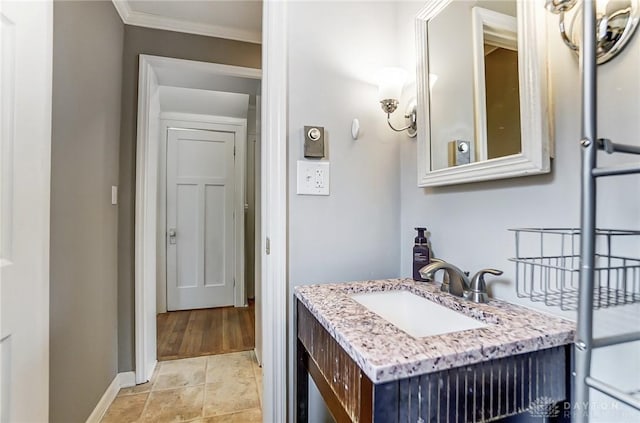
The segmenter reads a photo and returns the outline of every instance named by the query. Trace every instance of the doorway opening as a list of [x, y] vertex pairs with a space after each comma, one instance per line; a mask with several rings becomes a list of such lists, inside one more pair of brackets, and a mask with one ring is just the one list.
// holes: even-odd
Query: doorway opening
[[[201, 115], [190, 121], [174, 119], [181, 116], [168, 115], [165, 111], [161, 116], [161, 133], [166, 142], [160, 145], [157, 276], [158, 283], [157, 352], [159, 361], [254, 350], [255, 344], [254, 283], [253, 261], [246, 257], [254, 241], [254, 233], [247, 230], [250, 218], [248, 211], [253, 210], [255, 203], [244, 188], [254, 183], [244, 176], [255, 166], [245, 166], [244, 142], [255, 142], [255, 136], [246, 138], [247, 95], [231, 94], [222, 99], [210, 98], [210, 102], [225, 105], [227, 115], [237, 108], [239, 117], [207, 116], [207, 123]], [[178, 104], [186, 104], [188, 98]]]
[[260, 205], [260, 151], [260, 96], [261, 70], [255, 69], [142, 55], [140, 59], [136, 184], [135, 273], [136, 359], [136, 383], [141, 384], [151, 380], [157, 361], [252, 350], [259, 363], [261, 358], [260, 283], [260, 220], [256, 218]]

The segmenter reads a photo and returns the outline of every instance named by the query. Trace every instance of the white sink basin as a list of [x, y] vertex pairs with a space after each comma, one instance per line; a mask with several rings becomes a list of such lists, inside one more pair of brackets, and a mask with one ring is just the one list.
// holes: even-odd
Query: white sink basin
[[350, 297], [370, 310], [412, 336], [418, 338], [472, 329], [487, 327], [487, 324], [450, 309], [407, 291], [401, 290], [372, 292], [351, 295]]

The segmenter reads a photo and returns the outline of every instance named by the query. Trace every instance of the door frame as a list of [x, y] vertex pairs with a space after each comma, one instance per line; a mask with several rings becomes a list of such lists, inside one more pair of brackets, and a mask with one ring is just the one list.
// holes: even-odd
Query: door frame
[[[167, 311], [167, 257], [166, 230], [167, 202], [166, 196], [167, 190], [167, 156], [167, 133], [171, 129], [197, 130], [231, 132], [235, 133], [235, 145], [234, 170], [235, 176], [234, 199], [234, 211], [236, 216], [245, 216], [246, 194], [245, 190], [247, 123], [246, 119], [217, 116], [202, 115], [168, 112], [160, 112], [160, 134], [162, 134], [159, 151], [158, 210], [157, 230], [158, 250], [156, 270], [157, 288], [157, 313], [162, 313]], [[244, 266], [245, 254], [245, 236], [244, 219], [236, 218], [234, 222], [234, 307], [247, 307], [245, 284], [245, 270]], [[165, 242], [159, 241], [165, 238]]]
[[263, 25], [262, 64], [263, 70], [261, 116], [262, 129], [261, 138], [261, 202], [262, 229], [261, 238], [262, 275], [261, 288], [263, 337], [262, 341], [264, 398], [263, 403], [263, 421], [280, 422], [293, 421], [293, 414], [288, 416], [287, 409], [288, 363], [287, 332], [288, 320], [294, 316], [287, 316], [288, 304], [292, 294], [289, 289], [287, 261], [288, 237], [287, 197], [288, 93], [288, 35], [287, 2], [279, 0], [263, 0]]
[[[135, 224], [134, 237], [134, 270], [135, 372], [137, 384], [148, 382], [157, 364], [156, 335], [155, 317], [156, 313], [156, 288], [157, 244], [156, 239], [157, 225], [158, 159], [157, 132], [151, 129], [150, 114], [154, 106], [154, 86], [157, 87], [156, 68], [171, 68], [177, 70], [195, 70], [216, 75], [232, 76], [253, 79], [262, 79], [262, 71], [258, 69], [147, 55], [139, 55], [137, 132], [136, 153]], [[268, 330], [264, 335], [269, 336]]]

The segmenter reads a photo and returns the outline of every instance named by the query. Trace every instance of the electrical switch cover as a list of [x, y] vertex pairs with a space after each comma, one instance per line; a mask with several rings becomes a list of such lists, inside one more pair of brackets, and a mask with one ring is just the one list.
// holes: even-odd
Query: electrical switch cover
[[111, 189], [111, 204], [113, 205], [117, 205], [118, 203], [118, 186], [112, 186]]

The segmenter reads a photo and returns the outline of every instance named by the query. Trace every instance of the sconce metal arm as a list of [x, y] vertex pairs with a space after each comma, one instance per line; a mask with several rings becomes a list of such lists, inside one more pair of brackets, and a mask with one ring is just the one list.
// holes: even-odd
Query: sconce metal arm
[[570, 49], [574, 51], [578, 51], [579, 47], [571, 41], [571, 40], [566, 31], [565, 20], [565, 12], [560, 12], [559, 15], [559, 31], [561, 35], [563, 41]]
[[[416, 125], [412, 123], [408, 125], [403, 128], [398, 129], [393, 126], [390, 120], [390, 113], [387, 113], [387, 122], [390, 128], [395, 131], [397, 132], [401, 132], [412, 128]], [[410, 119], [412, 116], [408, 114], [403, 116], [407, 119]]]
[[[640, 0], [609, 0], [601, 2], [602, 9], [596, 15], [596, 29], [595, 34], [597, 46], [597, 64], [604, 64], [620, 53], [633, 35], [640, 20]], [[552, 13], [559, 15], [559, 32], [564, 43], [575, 53], [579, 52], [581, 40], [572, 27], [567, 30], [566, 19], [566, 12], [570, 11], [579, 0], [545, 0], [545, 8]], [[578, 15], [574, 15], [574, 21], [570, 26], [575, 26]]]
[[402, 128], [397, 128], [393, 126], [390, 120], [390, 116], [396, 109], [398, 104], [397, 100], [382, 100], [381, 103], [384, 112], [386, 113], [388, 126], [394, 131], [398, 132], [402, 132], [406, 130], [409, 137], [415, 137], [417, 133], [417, 110], [415, 102], [410, 103], [404, 118], [409, 120], [409, 124]]

